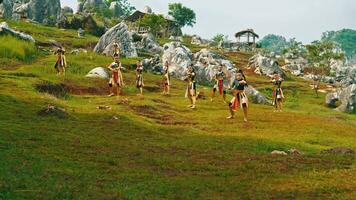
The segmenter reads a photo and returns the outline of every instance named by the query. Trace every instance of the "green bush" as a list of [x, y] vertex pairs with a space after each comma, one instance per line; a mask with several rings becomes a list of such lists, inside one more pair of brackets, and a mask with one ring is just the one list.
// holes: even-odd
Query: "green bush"
[[35, 45], [34, 43], [33, 43], [18, 39], [12, 36], [0, 36], [0, 57], [2, 58], [9, 59], [13, 59], [27, 63], [28, 63], [36, 59], [39, 55], [39, 51]]

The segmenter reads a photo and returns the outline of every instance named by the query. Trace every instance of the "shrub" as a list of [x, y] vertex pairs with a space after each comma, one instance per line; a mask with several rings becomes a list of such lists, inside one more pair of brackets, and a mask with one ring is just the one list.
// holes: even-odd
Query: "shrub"
[[12, 36], [0, 36], [0, 57], [2, 58], [13, 59], [27, 63], [28, 63], [36, 59], [39, 55], [39, 51], [34, 43], [18, 39]]

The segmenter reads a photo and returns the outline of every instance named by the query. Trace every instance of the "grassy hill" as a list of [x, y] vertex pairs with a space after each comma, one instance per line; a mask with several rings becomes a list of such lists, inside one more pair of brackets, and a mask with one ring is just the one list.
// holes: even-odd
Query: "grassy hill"
[[[308, 83], [292, 76], [284, 85], [286, 96], [285, 113], [273, 113], [270, 106], [250, 104], [250, 122], [243, 123], [241, 109], [235, 120], [227, 121], [228, 108], [217, 98], [215, 103], [199, 99], [197, 111], [186, 108], [188, 102], [184, 97], [185, 82], [173, 80], [172, 95], [168, 97], [162, 96], [160, 87], [161, 77], [153, 74], [144, 74], [146, 85], [144, 97], [136, 96], [138, 92], [134, 86], [134, 70], [128, 70], [123, 74], [127, 86], [122, 97], [106, 98], [108, 91], [106, 80], [85, 78], [86, 73], [96, 66], [105, 66], [111, 62], [110, 58], [92, 53], [67, 56], [69, 67], [66, 77], [57, 76], [53, 68], [55, 56], [37, 49], [40, 53], [31, 60], [15, 59], [16, 63], [2, 61], [13, 59], [12, 55], [0, 57], [0, 199], [353, 199], [356, 194], [356, 172], [354, 156], [321, 154], [321, 150], [342, 146], [356, 148], [356, 116], [336, 112], [323, 106], [324, 96], [316, 98]], [[15, 26], [20, 30], [33, 34], [35, 38], [43, 42], [53, 39], [64, 43], [67, 49], [85, 47], [99, 39], [93, 36], [78, 40], [75, 32], [19, 22], [10, 22], [10, 26]], [[267, 79], [247, 71], [249, 83], [270, 96], [271, 87]], [[274, 156], [269, 153], [274, 150], [288, 150], [294, 148], [303, 151], [303, 155]], [[246, 62], [248, 54], [239, 53], [225, 55], [241, 67]], [[50, 104], [63, 109], [52, 113], [43, 112]], [[122, 59], [125, 67], [135, 63], [136, 59]], [[209, 96], [211, 88], [199, 86], [199, 90]], [[10, 39], [19, 44], [23, 42]], [[1, 49], [5, 43], [0, 43]]]

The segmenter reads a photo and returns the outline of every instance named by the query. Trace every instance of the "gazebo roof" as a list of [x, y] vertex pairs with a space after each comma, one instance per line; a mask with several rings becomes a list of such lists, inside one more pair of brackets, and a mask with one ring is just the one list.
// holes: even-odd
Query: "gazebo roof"
[[248, 30], [241, 31], [236, 33], [235, 36], [235, 37], [239, 37], [244, 36], [248, 33], [252, 34], [254, 37], [259, 38], [259, 35], [255, 33], [253, 29], [246, 29]]

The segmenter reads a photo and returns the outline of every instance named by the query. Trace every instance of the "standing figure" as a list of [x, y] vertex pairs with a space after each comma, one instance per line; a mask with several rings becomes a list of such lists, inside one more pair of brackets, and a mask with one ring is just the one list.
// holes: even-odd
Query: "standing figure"
[[224, 82], [226, 78], [226, 76], [224, 72], [223, 71], [223, 67], [222, 64], [219, 68], [219, 69], [215, 76], [215, 80], [216, 84], [214, 86], [212, 95], [211, 99], [212, 103], [214, 100], [216, 91], [219, 91], [219, 94], [222, 95], [224, 103], [226, 103], [226, 91], [224, 87]]
[[113, 42], [113, 49], [114, 47], [113, 52], [113, 58], [121, 56], [120, 55], [120, 53], [119, 44], [115, 42], [114, 44]]
[[273, 104], [275, 107], [275, 112], [279, 112], [278, 111], [282, 112], [282, 107], [284, 96], [283, 91], [281, 87], [283, 80], [280, 76], [280, 75], [276, 73], [276, 74], [273, 75], [271, 82], [272, 82], [274, 86], [273, 93]]
[[164, 74], [163, 75], [163, 85], [164, 89], [162, 94], [165, 95], [169, 95], [170, 93], [170, 78], [169, 69], [169, 65], [168, 61], [166, 61], [164, 66], [163, 69]]
[[247, 83], [244, 79], [241, 73], [237, 73], [236, 76], [236, 77], [231, 87], [232, 88], [233, 98], [229, 104], [229, 107], [231, 115], [227, 118], [229, 119], [233, 119], [234, 117], [234, 115], [239, 106], [243, 109], [244, 116], [244, 120], [245, 122], [249, 121], [247, 119], [248, 99], [247, 96], [245, 93], [245, 87], [247, 84]]
[[124, 84], [121, 69], [122, 69], [122, 65], [120, 61], [119, 62], [119, 57], [115, 57], [114, 60], [114, 62], [109, 65], [108, 68], [112, 73], [112, 74], [111, 78], [109, 82], [110, 92], [109, 97], [113, 96], [115, 95], [114, 90], [116, 87], [116, 95], [119, 96], [121, 92], [121, 90]]
[[136, 86], [140, 91], [140, 95], [143, 95], [143, 89], [144, 85], [143, 78], [142, 72], [143, 74], [143, 67], [142, 63], [138, 61], [137, 63], [136, 72]]
[[65, 49], [63, 47], [59, 47], [55, 52], [55, 55], [57, 55], [57, 60], [54, 67], [55, 67], [56, 70], [58, 75], [62, 75], [65, 74], [66, 67], [67, 65], [65, 55]]
[[186, 97], [189, 98], [191, 104], [187, 107], [194, 109], [196, 108], [196, 99], [197, 93], [196, 82], [195, 80], [196, 74], [194, 70], [193, 65], [190, 65], [188, 69], [188, 73], [185, 79], [188, 83], [186, 93]]

